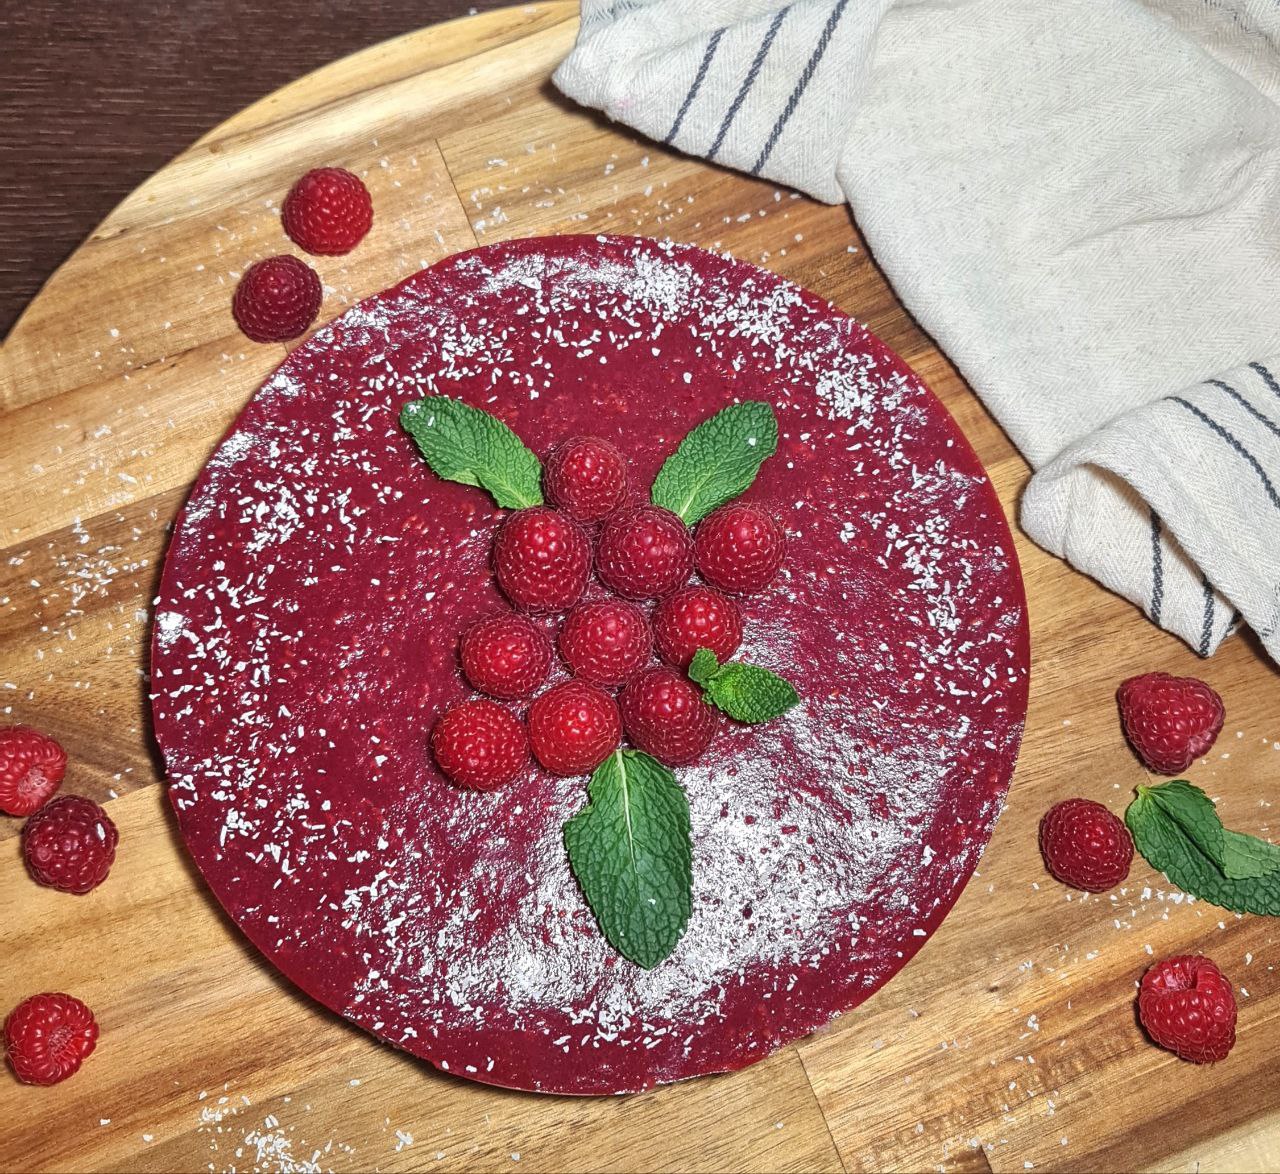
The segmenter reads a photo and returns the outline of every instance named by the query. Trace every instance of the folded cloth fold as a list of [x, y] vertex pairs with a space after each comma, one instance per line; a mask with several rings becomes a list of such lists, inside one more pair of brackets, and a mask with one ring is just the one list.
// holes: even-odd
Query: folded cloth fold
[[1280, 155], [1280, 6], [1264, 0], [1061, 0], [1052, 5], [1014, 0], [702, 0], [585, 0], [577, 45], [555, 76], [564, 93], [679, 149], [799, 188], [825, 202], [847, 199], [869, 244], [906, 306], [952, 358], [1036, 470], [1024, 496], [1020, 520], [1031, 538], [1140, 606], [1151, 618], [1208, 656], [1242, 617], [1280, 661]]

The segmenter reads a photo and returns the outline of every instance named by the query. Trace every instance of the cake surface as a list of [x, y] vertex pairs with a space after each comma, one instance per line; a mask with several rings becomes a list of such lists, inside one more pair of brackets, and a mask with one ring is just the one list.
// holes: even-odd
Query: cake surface
[[[250, 402], [200, 476], [174, 534], [155, 611], [153, 711], [181, 833], [215, 895], [259, 949], [306, 992], [378, 1036], [464, 1078], [544, 1092], [611, 1093], [747, 1065], [862, 1001], [903, 966], [947, 914], [988, 840], [1013, 771], [1026, 708], [1028, 644], [1024, 596], [1007, 524], [982, 467], [945, 410], [898, 358], [855, 321], [780, 277], [694, 248], [621, 236], [510, 241], [453, 257], [356, 306], [295, 350]], [[457, 667], [458, 635], [470, 619], [503, 607], [487, 561], [500, 510], [478, 489], [437, 480], [397, 422], [403, 403], [430, 392], [456, 396], [499, 415], [540, 455], [569, 435], [597, 434], [621, 448], [642, 490], [690, 427], [735, 400], [766, 399], [778, 413], [780, 445], [744, 498], [768, 509], [788, 531], [781, 581], [746, 606], [742, 655], [795, 681], [804, 701], [777, 723], [725, 731], [700, 761], [675, 772], [690, 801], [694, 850], [692, 920], [672, 956], [649, 972], [619, 957], [602, 937], [569, 869], [561, 827], [586, 801], [586, 778], [557, 779], [534, 766], [496, 795], [461, 791], [439, 775], [426, 746], [437, 713], [470, 693]]]

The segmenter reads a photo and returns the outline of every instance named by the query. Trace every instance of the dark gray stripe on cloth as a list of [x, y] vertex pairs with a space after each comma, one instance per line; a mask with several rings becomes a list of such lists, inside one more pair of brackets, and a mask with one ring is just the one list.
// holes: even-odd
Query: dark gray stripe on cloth
[[720, 41], [726, 29], [722, 27], [712, 33], [695, 77], [680, 107], [670, 130], [662, 141], [664, 145], [670, 145], [679, 131], [685, 117], [704, 81]]
[[776, 13], [741, 85], [730, 107], [726, 112], [716, 136], [708, 152], [708, 158], [713, 161], [735, 117], [751, 89], [780, 26], [790, 9], [790, 4]]
[[1149, 615], [1151, 620], [1157, 624], [1161, 622], [1161, 613], [1163, 594], [1163, 574], [1161, 540], [1161, 521], [1153, 508], [1150, 512], [1152, 559], [1152, 589]]
[[1280, 426], [1259, 410], [1234, 388], [1224, 382], [1214, 379], [1206, 381], [1231, 396], [1237, 403], [1280, 439]]
[[1200, 642], [1197, 650], [1200, 656], [1205, 657], [1209, 656], [1209, 649], [1214, 620], [1215, 607], [1213, 589], [1207, 578], [1202, 571], [1202, 584], [1204, 592], [1204, 616]]
[[1280, 496], [1265, 471], [1250, 451], [1231, 433], [1202, 411], [1181, 397], [1171, 396], [1168, 401], [1179, 405], [1196, 417], [1222, 439], [1250, 465], [1262, 483], [1269, 498], [1276, 509], [1280, 511]]
[[1271, 373], [1264, 365], [1259, 362], [1253, 362], [1248, 365], [1259, 374], [1272, 392], [1278, 397], [1280, 397], [1280, 385]]
[[776, 122], [759, 156], [751, 169], [751, 173], [758, 175], [777, 143], [782, 132], [797, 106], [829, 45], [830, 41], [849, 0], [838, 0], [827, 22], [815, 48], [783, 111]]

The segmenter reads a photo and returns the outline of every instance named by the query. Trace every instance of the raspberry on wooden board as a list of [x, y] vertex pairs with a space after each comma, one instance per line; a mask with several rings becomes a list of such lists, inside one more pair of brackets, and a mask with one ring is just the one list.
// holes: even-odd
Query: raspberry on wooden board
[[115, 824], [100, 805], [82, 796], [63, 796], [50, 802], [29, 818], [22, 831], [24, 859], [31, 876], [40, 884], [77, 895], [87, 894], [106, 879], [114, 861], [119, 836]]
[[0, 728], [0, 812], [12, 816], [27, 816], [40, 809], [58, 789], [65, 774], [67, 756], [61, 745], [51, 738], [29, 727], [16, 725]]
[[1233, 986], [1215, 963], [1206, 956], [1186, 955], [1167, 958], [1150, 967], [1142, 978], [1138, 998], [1139, 1017], [1143, 1027], [1154, 1042], [1172, 1051], [1181, 1058], [1196, 1063], [1211, 1063], [1225, 1059], [1234, 1045], [1237, 1016], [1237, 1006]]
[[284, 253], [255, 263], [244, 272], [233, 296], [232, 313], [242, 332], [256, 342], [280, 342], [298, 337], [307, 331], [318, 315], [323, 296], [321, 282], [315, 271], [302, 260]]
[[283, 226], [288, 236], [303, 250], [314, 255], [339, 255], [349, 253], [370, 230], [373, 222], [373, 205], [368, 191], [363, 182], [351, 172], [336, 166], [312, 169], [296, 181], [283, 202], [281, 216]]
[[42, 993], [27, 998], [10, 1012], [4, 1024], [4, 1039], [7, 1058], [16, 1076], [24, 1083], [39, 1085], [57, 1084], [73, 1075], [96, 1047], [99, 1031], [93, 1012], [80, 1000], [64, 993]]
[[1132, 838], [1124, 822], [1102, 804], [1082, 798], [1071, 798], [1056, 804], [1043, 816], [1040, 827], [1040, 846], [1048, 869], [1059, 881], [1083, 891], [1100, 892], [1113, 888], [1127, 877], [1135, 853]]
[[1226, 712], [1221, 698], [1206, 682], [1191, 677], [1176, 677], [1160, 671], [1128, 678], [1118, 687], [1117, 698], [1125, 734], [1137, 755], [1149, 769], [1158, 773], [1173, 775], [1184, 771], [1211, 748], [1223, 726]]

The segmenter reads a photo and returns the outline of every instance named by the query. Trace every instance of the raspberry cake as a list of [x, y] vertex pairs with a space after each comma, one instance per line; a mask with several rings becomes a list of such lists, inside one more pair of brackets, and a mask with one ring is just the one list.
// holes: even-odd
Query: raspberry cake
[[[513, 241], [453, 257], [352, 309], [295, 350], [250, 403], [206, 466], [177, 525], [156, 605], [153, 657], [154, 716], [181, 834], [214, 893], [258, 948], [306, 992], [374, 1034], [456, 1075], [524, 1090], [587, 1094], [625, 1092], [752, 1063], [861, 1002], [897, 972], [938, 926], [970, 876], [1000, 810], [1016, 758], [1026, 707], [1028, 644], [1024, 597], [1010, 535], [989, 480], [945, 410], [902, 362], [854, 320], [770, 273], [693, 248], [620, 236]], [[567, 860], [564, 826], [586, 803], [586, 779], [554, 775], [533, 754], [497, 792], [450, 784], [428, 747], [438, 716], [474, 695], [463, 668], [515, 696], [606, 689], [633, 664], [580, 662], [604, 684], [567, 681], [580, 633], [609, 627], [625, 660], [630, 614], [594, 575], [547, 672], [544, 657], [558, 629], [532, 606], [529, 624], [476, 629], [506, 608], [489, 557], [506, 512], [475, 487], [441, 480], [423, 463], [398, 420], [407, 401], [441, 393], [496, 415], [544, 460], [571, 438], [595, 438], [554, 458], [580, 492], [553, 487], [553, 501], [584, 519], [605, 580], [624, 539], [606, 536], [611, 520], [640, 508], [660, 466], [694, 425], [735, 402], [761, 400], [775, 411], [779, 445], [726, 523], [761, 558], [732, 572], [775, 576], [768, 591], [730, 602], [687, 577], [637, 604], [677, 667], [705, 640], [792, 680], [803, 700], [778, 720], [752, 727], [725, 720], [674, 772], [689, 802], [693, 911], [674, 951], [649, 970], [625, 959], [602, 936]], [[679, 669], [659, 668], [641, 641], [636, 693], [694, 688]], [[527, 696], [498, 704], [524, 719]], [[729, 572], [706, 557], [704, 581]], [[502, 658], [475, 651], [501, 637]]]

